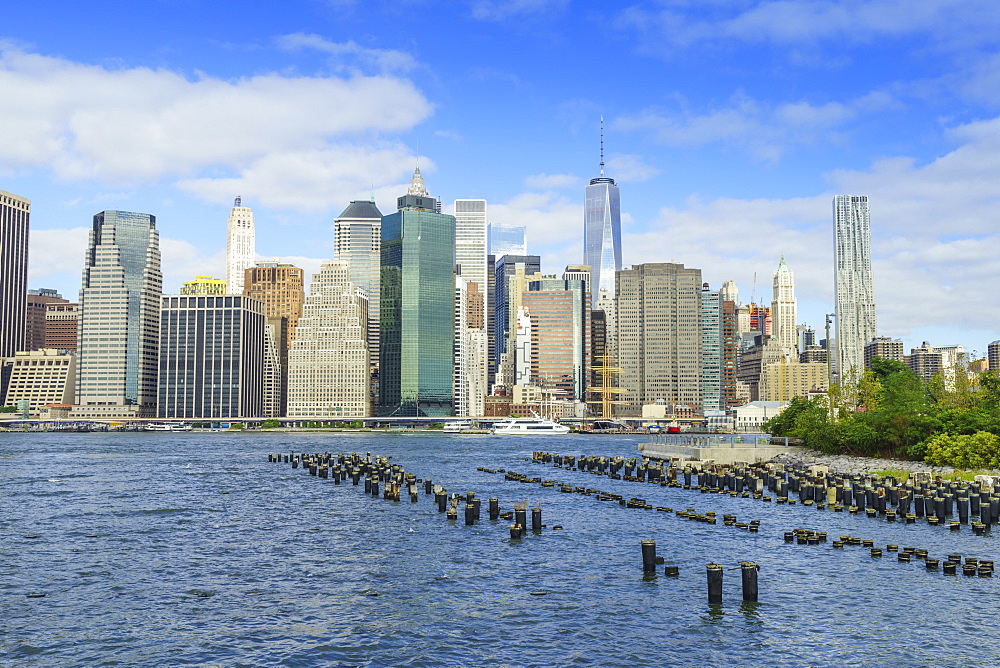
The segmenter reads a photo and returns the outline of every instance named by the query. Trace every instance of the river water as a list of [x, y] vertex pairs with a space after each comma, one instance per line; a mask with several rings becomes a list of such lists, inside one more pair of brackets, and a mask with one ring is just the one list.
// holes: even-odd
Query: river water
[[[920, 560], [901, 565], [893, 553], [874, 560], [864, 548], [785, 544], [782, 533], [799, 527], [919, 548], [938, 558], [954, 553], [995, 560], [998, 530], [987, 537], [903, 523], [623, 481], [531, 463], [530, 451], [635, 456], [638, 437], [578, 436], [524, 438], [468, 435], [224, 433], [0, 434], [0, 666], [875, 666], [1000, 666], [998, 627], [1000, 580], [929, 572]], [[359, 487], [310, 476], [304, 469], [268, 463], [267, 452], [357, 452], [384, 455], [453, 492], [474, 491], [483, 501], [483, 520], [473, 527], [447, 521], [423, 491], [417, 504], [373, 499]], [[500, 468], [648, 500], [653, 505], [737, 515], [739, 521], [761, 520], [760, 533], [689, 521], [668, 513], [635, 509], [477, 471], [477, 467]], [[735, 569], [741, 559], [760, 563], [760, 604], [742, 603], [739, 570], [726, 572], [722, 605], [707, 604], [705, 564], [714, 561]], [[496, 496], [506, 511], [520, 500], [542, 508], [546, 530], [511, 543], [507, 522], [486, 520], [486, 499]], [[680, 567], [680, 577], [642, 578], [640, 540], [653, 537], [666, 564]]]

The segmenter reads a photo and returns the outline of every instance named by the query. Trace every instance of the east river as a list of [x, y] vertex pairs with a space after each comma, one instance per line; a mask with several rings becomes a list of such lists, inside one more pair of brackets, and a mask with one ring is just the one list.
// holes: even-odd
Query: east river
[[[532, 449], [569, 454], [637, 456], [638, 437], [573, 436], [524, 438], [472, 435], [221, 433], [1, 434], [0, 441], [0, 666], [853, 666], [1000, 666], [1000, 578], [945, 576], [920, 562], [898, 563], [894, 552], [875, 559], [863, 547], [785, 544], [783, 533], [799, 527], [828, 532], [831, 541], [843, 535], [925, 549], [937, 559], [952, 553], [996, 560], [999, 526], [986, 536], [912, 524], [617, 480], [530, 462]], [[483, 519], [474, 526], [447, 521], [421, 487], [418, 503], [387, 501], [285, 464], [268, 463], [268, 454], [276, 452], [371, 452], [458, 493], [473, 491], [483, 502]], [[504, 479], [476, 468], [499, 468], [647, 500], [651, 505], [718, 513], [715, 526], [652, 510], [628, 509], [596, 498]], [[486, 500], [494, 496], [507, 511], [518, 501], [542, 508], [545, 530], [511, 543], [508, 521], [487, 519]], [[680, 577], [643, 578], [640, 540], [652, 537], [666, 565], [679, 566]], [[741, 559], [760, 563], [760, 603], [742, 603], [738, 563]], [[726, 564], [723, 604], [706, 603], [706, 563]], [[762, 522], [757, 535], [721, 523], [724, 513]]]

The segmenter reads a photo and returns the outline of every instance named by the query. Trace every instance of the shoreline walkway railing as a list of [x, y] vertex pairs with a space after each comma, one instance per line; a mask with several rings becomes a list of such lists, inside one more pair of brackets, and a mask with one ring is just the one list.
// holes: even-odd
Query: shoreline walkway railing
[[705, 448], [711, 447], [722, 448], [788, 447], [796, 444], [787, 437], [773, 437], [767, 434], [705, 434], [701, 435], [681, 434], [653, 434], [649, 442], [653, 444]]

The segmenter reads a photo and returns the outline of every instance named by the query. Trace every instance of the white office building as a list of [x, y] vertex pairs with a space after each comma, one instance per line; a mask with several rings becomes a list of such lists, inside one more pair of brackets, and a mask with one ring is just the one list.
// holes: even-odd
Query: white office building
[[227, 229], [227, 290], [229, 294], [243, 294], [245, 270], [255, 266], [255, 236], [254, 217], [251, 208], [242, 206], [241, 197], [237, 197], [229, 217]]
[[369, 358], [366, 327], [368, 302], [367, 296], [356, 289], [349, 279], [350, 272], [348, 264], [342, 261], [323, 261], [319, 273], [313, 275], [289, 357], [287, 416], [291, 418], [350, 419], [368, 416], [370, 406], [368, 385]]

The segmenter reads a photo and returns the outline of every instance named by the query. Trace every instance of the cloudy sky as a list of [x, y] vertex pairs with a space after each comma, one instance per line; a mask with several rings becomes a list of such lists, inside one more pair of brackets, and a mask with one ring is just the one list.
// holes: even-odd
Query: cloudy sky
[[547, 273], [582, 260], [582, 186], [598, 171], [599, 117], [604, 116], [607, 171], [621, 185], [624, 263], [671, 261], [699, 268], [713, 288], [735, 279], [744, 300], [770, 301], [772, 275], [782, 254], [795, 274], [801, 321], [819, 329], [832, 306], [832, 197], [836, 194], [870, 195], [879, 334], [902, 338], [908, 347], [959, 343], [980, 352], [1000, 336], [1000, 303], [990, 283], [1000, 281], [1000, 4], [993, 0], [649, 0], [617, 3], [564, 0], [299, 0], [251, 5], [215, 0], [152, 0], [141, 2], [8, 3], [0, 34], [0, 188], [33, 200], [30, 287], [52, 287], [76, 298], [88, 224], [98, 210], [119, 209], [155, 214], [161, 232], [166, 292], [198, 274], [224, 275], [225, 225], [235, 195], [256, 211], [258, 253], [315, 268], [332, 253], [332, 221], [350, 200], [375, 196], [382, 211], [390, 212], [418, 160], [429, 190], [449, 207], [455, 198], [486, 198], [492, 222], [527, 225], [530, 251], [541, 255]]

